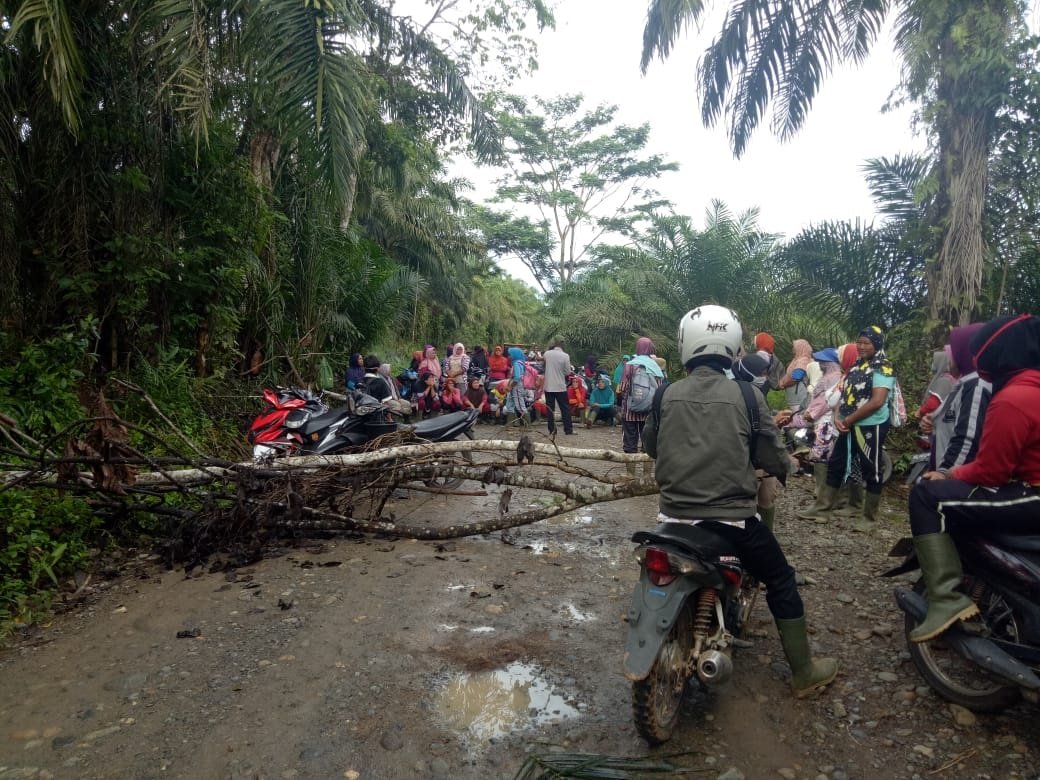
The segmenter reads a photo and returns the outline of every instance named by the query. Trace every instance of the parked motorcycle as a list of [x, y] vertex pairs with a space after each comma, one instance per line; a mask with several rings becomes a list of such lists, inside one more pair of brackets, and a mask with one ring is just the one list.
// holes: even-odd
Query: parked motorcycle
[[[355, 451], [380, 436], [398, 432], [406, 442], [437, 442], [454, 440], [461, 436], [474, 440], [473, 429], [479, 414], [477, 410], [460, 411], [424, 420], [413, 425], [401, 424], [393, 420], [393, 415], [381, 401], [360, 391], [354, 391], [345, 398], [347, 405], [329, 410], [320, 397], [310, 391], [297, 388], [278, 388], [274, 390], [264, 390], [265, 408], [251, 424], [248, 439], [253, 446], [253, 459], [258, 462], [274, 457], [305, 455], [336, 454]], [[427, 485], [453, 489], [464, 481], [460, 478], [445, 477], [426, 480]], [[464, 452], [457, 457], [472, 463], [472, 453]]]
[[727, 541], [701, 526], [682, 523], [663, 523], [652, 531], [636, 533], [631, 539], [639, 545], [634, 554], [642, 569], [628, 617], [629, 626], [624, 659], [624, 673], [632, 682], [633, 712], [636, 729], [651, 746], [668, 741], [678, 720], [681, 699], [688, 683], [694, 679], [705, 688], [724, 682], [732, 673], [732, 649], [743, 644], [740, 639], [757, 597], [758, 584], [743, 568], [735, 550]]
[[[1040, 704], [1040, 535], [1018, 536], [954, 529], [950, 532], [961, 558], [964, 572], [963, 591], [980, 607], [980, 618], [958, 623], [934, 639], [921, 643], [907, 641], [909, 654], [921, 677], [943, 698], [977, 712], [1000, 712], [1024, 698]], [[896, 587], [896, 603], [905, 614], [905, 630], [907, 634], [922, 622], [927, 612], [926, 588], [920, 578], [912, 588]], [[910, 538], [899, 541], [889, 555], [906, 557], [902, 564], [883, 575], [894, 576], [920, 569]]]
[[914, 443], [918, 451], [911, 457], [907, 471], [906, 484], [911, 485], [915, 483], [928, 468], [932, 459], [930, 437], [922, 435], [916, 435], [914, 438]]

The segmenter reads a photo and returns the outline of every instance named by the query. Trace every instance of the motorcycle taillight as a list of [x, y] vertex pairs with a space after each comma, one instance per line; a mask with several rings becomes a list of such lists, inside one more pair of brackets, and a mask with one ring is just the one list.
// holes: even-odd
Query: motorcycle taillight
[[742, 573], [736, 569], [721, 567], [721, 575], [730, 583], [733, 585], [739, 585], [742, 578]]
[[643, 563], [647, 571], [648, 577], [653, 584], [658, 586], [667, 585], [675, 579], [668, 553], [656, 548], [650, 547], [646, 549]]

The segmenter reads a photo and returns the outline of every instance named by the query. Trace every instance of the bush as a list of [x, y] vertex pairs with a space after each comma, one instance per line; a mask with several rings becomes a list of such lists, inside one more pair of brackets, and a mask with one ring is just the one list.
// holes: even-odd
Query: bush
[[0, 493], [0, 517], [4, 518], [0, 530], [0, 637], [14, 625], [35, 623], [47, 612], [62, 581], [88, 564], [90, 545], [98, 541], [101, 523], [82, 500], [67, 497], [39, 496], [24, 491], [8, 490]]

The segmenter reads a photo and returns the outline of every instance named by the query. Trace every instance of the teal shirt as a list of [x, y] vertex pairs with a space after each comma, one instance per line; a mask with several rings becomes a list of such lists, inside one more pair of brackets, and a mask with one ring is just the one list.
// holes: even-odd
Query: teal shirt
[[[858, 421], [855, 425], [879, 425], [889, 420], [889, 405], [886, 399], [886, 403], [868, 417]], [[886, 388], [890, 395], [895, 384], [895, 375], [886, 376], [875, 370], [872, 374], [872, 388]]]
[[589, 403], [604, 407], [614, 406], [615, 401], [615, 395], [613, 391], [609, 386], [602, 389], [595, 387], [591, 392], [589, 396]]

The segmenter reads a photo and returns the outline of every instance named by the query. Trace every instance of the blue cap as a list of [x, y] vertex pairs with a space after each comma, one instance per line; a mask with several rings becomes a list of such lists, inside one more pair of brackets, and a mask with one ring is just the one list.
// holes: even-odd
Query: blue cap
[[814, 360], [821, 362], [831, 362], [837, 364], [840, 362], [836, 347], [829, 347], [813, 353], [812, 356]]

